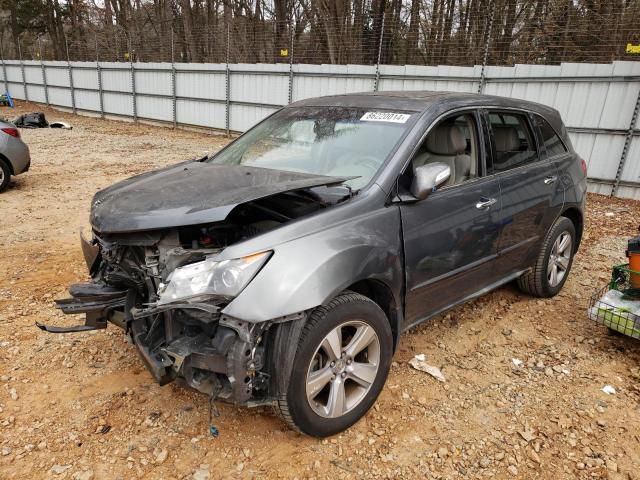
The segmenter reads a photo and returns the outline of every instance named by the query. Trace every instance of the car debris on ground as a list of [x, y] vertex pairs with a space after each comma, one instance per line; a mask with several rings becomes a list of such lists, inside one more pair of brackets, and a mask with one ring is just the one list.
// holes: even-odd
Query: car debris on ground
[[609, 385], [605, 385], [602, 389], [603, 392], [609, 395], [615, 394], [617, 393], [615, 388], [613, 386]]
[[47, 128], [72, 129], [71, 125], [62, 121], [58, 121], [49, 123], [46, 119], [45, 114], [41, 112], [34, 112], [32, 113], [22, 114], [9, 121], [19, 128]]
[[423, 354], [418, 354], [408, 362], [414, 369], [425, 372], [432, 376], [437, 380], [441, 382], [446, 382], [446, 379], [439, 368], [426, 363], [426, 356]]

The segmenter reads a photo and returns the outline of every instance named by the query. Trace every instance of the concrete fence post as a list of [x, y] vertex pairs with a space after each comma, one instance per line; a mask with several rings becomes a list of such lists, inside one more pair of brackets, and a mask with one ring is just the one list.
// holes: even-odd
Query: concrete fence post
[[99, 59], [99, 52], [98, 47], [97, 34], [95, 38], [96, 60], [96, 65], [97, 77], [99, 96], [99, 102], [101, 119], [105, 117], [104, 106], [104, 98], [102, 82], [102, 73], [100, 64]]
[[46, 68], [44, 64], [42, 52], [41, 40], [39, 36], [37, 40], [38, 44], [39, 53], [41, 68], [43, 85], [44, 87], [45, 101], [48, 107], [50, 105], [48, 91], [47, 77], [46, 72]]
[[620, 184], [625, 164], [626, 163], [633, 138], [635, 126], [637, 122], [640, 112], [640, 92], [639, 90], [634, 108], [628, 131], [627, 131], [624, 145], [611, 193], [611, 197], [616, 196], [618, 188]]
[[495, 10], [495, 6], [492, 0], [489, 5], [490, 10], [489, 15], [486, 20], [485, 26], [486, 30], [486, 34], [482, 64], [478, 89], [479, 94], [483, 93], [484, 87], [486, 82], [485, 77], [485, 70], [487, 65], [489, 48], [491, 40], [492, 32]]
[[376, 66], [374, 86], [374, 92], [377, 92], [379, 90], [380, 74], [380, 68], [382, 47], [384, 34], [385, 22], [385, 14], [383, 13], [381, 24], [380, 34], [378, 48]]
[[68, 43], [66, 35], [65, 36], [65, 44], [67, 64], [68, 77], [70, 92], [72, 110], [75, 115], [77, 112], [75, 94], [73, 74], [73, 69], [70, 62], [70, 58], [69, 54]]
[[22, 57], [21, 46], [21, 44], [19, 38], [17, 43], [18, 47], [18, 50], [20, 62], [22, 81], [23, 86], [24, 98], [25, 101], [29, 101], [28, 94], [27, 83], [26, 85], [25, 69], [24, 62]]

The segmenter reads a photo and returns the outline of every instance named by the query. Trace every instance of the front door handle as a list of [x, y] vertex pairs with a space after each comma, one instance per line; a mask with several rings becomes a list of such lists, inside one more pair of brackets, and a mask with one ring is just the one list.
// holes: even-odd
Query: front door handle
[[557, 176], [548, 176], [544, 179], [544, 183], [548, 185], [555, 183], [556, 179], [557, 181]]
[[496, 203], [498, 201], [494, 198], [490, 198], [482, 197], [476, 204], [476, 208], [479, 209], [486, 209], [490, 207]]

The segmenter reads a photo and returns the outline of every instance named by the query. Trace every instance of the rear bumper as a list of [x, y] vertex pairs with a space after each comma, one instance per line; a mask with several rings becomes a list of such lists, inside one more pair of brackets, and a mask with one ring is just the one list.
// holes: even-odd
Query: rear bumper
[[28, 171], [31, 165], [31, 161], [29, 149], [27, 145], [19, 139], [15, 138], [10, 138], [4, 146], [4, 151], [2, 152], [12, 165], [13, 173], [14, 175], [18, 175], [27, 171]]

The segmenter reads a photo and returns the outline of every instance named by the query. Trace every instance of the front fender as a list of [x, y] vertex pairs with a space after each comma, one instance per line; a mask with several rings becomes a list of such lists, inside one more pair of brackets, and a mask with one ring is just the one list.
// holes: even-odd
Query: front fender
[[251, 322], [261, 322], [301, 312], [326, 303], [338, 293], [356, 282], [366, 279], [376, 279], [386, 284], [393, 292], [397, 305], [401, 305], [402, 279], [402, 254], [399, 209], [393, 205], [365, 213], [312, 234], [278, 245], [269, 261], [247, 287], [223, 310], [223, 314]]

